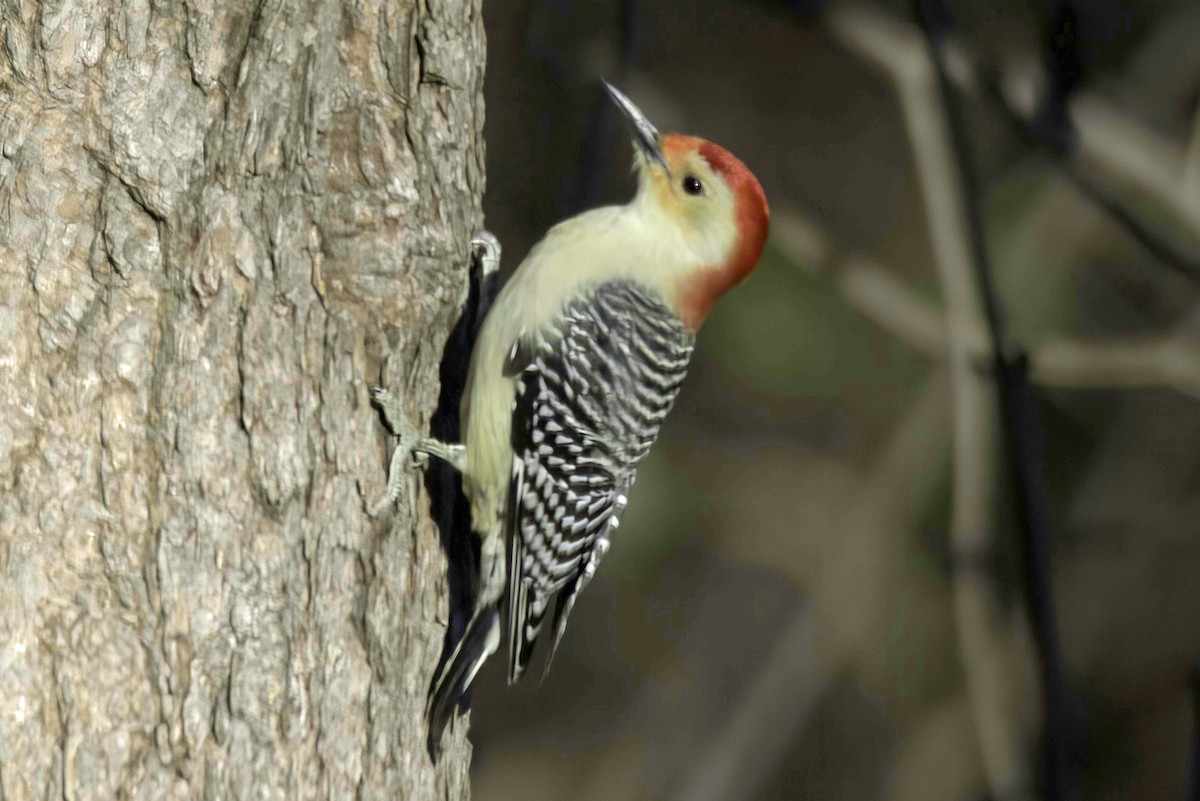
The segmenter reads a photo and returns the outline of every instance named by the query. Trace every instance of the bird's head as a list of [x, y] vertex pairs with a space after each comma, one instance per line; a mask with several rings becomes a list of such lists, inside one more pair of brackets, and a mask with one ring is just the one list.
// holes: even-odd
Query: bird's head
[[670, 231], [670, 239], [679, 243], [694, 261], [694, 268], [679, 277], [675, 300], [682, 318], [692, 327], [697, 329], [720, 296], [750, 273], [759, 260], [766, 238], [769, 221], [769, 208], [761, 184], [740, 159], [721, 146], [699, 138], [676, 133], [661, 134], [624, 94], [605, 82], [606, 89], [633, 129], [639, 187], [637, 199], [655, 225]]

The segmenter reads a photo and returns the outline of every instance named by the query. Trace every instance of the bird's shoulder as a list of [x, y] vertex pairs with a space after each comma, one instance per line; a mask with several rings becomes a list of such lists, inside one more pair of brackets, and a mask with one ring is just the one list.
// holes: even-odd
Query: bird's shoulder
[[592, 263], [598, 266], [625, 261], [629, 254], [628, 248], [636, 243], [631, 242], [633, 228], [626, 206], [605, 206], [586, 211], [555, 224], [532, 249], [519, 271], [551, 271], [568, 270], [577, 272], [581, 266]]

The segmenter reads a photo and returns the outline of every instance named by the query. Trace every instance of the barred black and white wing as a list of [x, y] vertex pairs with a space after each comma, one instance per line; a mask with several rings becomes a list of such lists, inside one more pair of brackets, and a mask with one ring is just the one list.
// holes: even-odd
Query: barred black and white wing
[[509, 499], [508, 530], [510, 538], [509, 605], [510, 683], [517, 680], [526, 666], [550, 603], [556, 597], [555, 634], [546, 669], [559, 643], [576, 596], [593, 575], [624, 508], [638, 462], [646, 455], [675, 399], [692, 354], [694, 337], [656, 295], [629, 280], [604, 283], [565, 308], [557, 337], [541, 342], [517, 343], [511, 369], [520, 371], [512, 429], [514, 460]]

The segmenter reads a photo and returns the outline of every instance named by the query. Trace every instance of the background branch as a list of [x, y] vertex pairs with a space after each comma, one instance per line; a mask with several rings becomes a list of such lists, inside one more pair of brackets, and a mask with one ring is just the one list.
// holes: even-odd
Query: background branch
[[[993, 406], [988, 385], [973, 364], [970, 341], [982, 328], [971, 271], [972, 251], [958, 185], [952, 145], [943, 124], [933, 73], [919, 32], [862, 6], [843, 6], [829, 13], [830, 27], [846, 45], [878, 67], [893, 82], [899, 98], [924, 197], [935, 270], [945, 301], [945, 338], [953, 404], [951, 547], [956, 560], [974, 560], [993, 551], [988, 517]], [[1012, 700], [1023, 690], [1013, 683], [1024, 677], [997, 668], [996, 655], [1004, 652], [1008, 642], [998, 636], [996, 622], [1005, 617], [985, 572], [956, 570], [953, 575], [956, 617], [975, 719], [975, 729], [992, 793], [997, 799], [1026, 797], [1031, 791], [1034, 773], [1026, 759], [1031, 735]]]

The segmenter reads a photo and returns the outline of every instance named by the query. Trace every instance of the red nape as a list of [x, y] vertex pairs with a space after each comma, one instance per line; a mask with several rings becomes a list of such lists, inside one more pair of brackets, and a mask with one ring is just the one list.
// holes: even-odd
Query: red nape
[[747, 276], [757, 264], [765, 243], [769, 226], [769, 209], [765, 194], [758, 180], [743, 162], [723, 147], [701, 139], [671, 134], [664, 138], [663, 151], [694, 148], [725, 181], [736, 199], [735, 217], [739, 234], [737, 242], [724, 264], [711, 266], [703, 271], [702, 278], [686, 288], [680, 298], [680, 309], [687, 324], [695, 330], [700, 326], [717, 300], [727, 291]]

